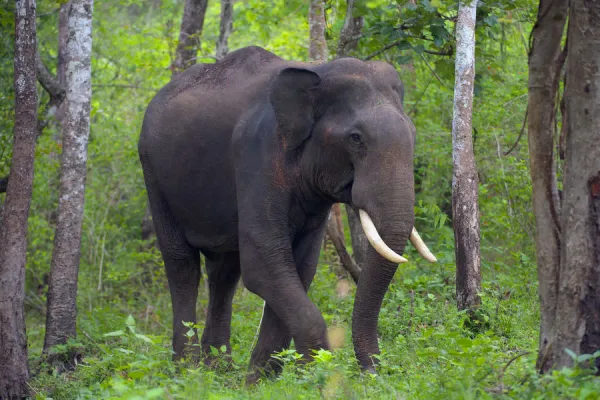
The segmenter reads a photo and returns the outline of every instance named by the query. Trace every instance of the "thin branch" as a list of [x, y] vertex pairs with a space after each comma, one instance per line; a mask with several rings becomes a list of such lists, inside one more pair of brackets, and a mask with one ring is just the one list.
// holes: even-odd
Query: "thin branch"
[[51, 98], [51, 102], [58, 104], [63, 100], [66, 94], [66, 90], [61, 85], [57, 78], [51, 74], [41, 60], [39, 53], [36, 58], [36, 67], [37, 79], [45, 90], [47, 91]]
[[93, 84], [92, 87], [101, 88], [118, 88], [133, 89], [142, 90], [153, 91], [157, 91], [161, 88], [157, 88], [141, 86], [129, 84]]
[[423, 55], [424, 54], [420, 53], [420, 56], [432, 73], [440, 83], [442, 86], [446, 87], [446, 86], [439, 76], [431, 66]]
[[344, 244], [343, 239], [340, 235], [339, 227], [338, 227], [334, 217], [331, 214], [327, 223], [327, 233], [333, 243], [337, 253], [340, 258], [342, 265], [351, 276], [354, 282], [358, 283], [359, 278], [361, 271], [361, 269], [352, 258], [347, 251]]
[[453, 48], [451, 48], [446, 50], [440, 51], [434, 51], [425, 49], [424, 52], [424, 53], [432, 55], [443, 56], [452, 56], [453, 54]]
[[417, 106], [420, 102], [427, 90], [433, 80], [434, 76], [432, 75], [429, 80], [418, 99], [411, 108], [408, 113], [408, 116], [411, 116], [415, 110]]
[[402, 42], [406, 40], [404, 38], [399, 40], [398, 40], [387, 45], [383, 47], [383, 48], [372, 53], [363, 59], [364, 61], [368, 61], [390, 49], [397, 46], [398, 45]]
[[526, 110], [521, 130], [516, 140], [509, 150], [504, 153], [504, 157], [510, 154], [517, 146], [524, 133], [526, 125], [528, 118], [528, 108], [527, 106]]

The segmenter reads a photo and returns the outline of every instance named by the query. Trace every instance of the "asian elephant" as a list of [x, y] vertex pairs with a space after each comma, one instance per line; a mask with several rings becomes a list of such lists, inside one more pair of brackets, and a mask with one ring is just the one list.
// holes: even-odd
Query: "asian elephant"
[[196, 321], [196, 305], [200, 275], [200, 252], [205, 256], [209, 288], [209, 308], [200, 348], [210, 355], [210, 346], [230, 348], [230, 329], [233, 295], [240, 276], [248, 289], [266, 301], [257, 342], [251, 356], [249, 382], [256, 381], [260, 372], [279, 369], [271, 355], [289, 346], [293, 337], [297, 351], [309, 359], [313, 349], [328, 348], [325, 320], [306, 294], [315, 273], [329, 209], [335, 202], [350, 204], [358, 214], [371, 244], [357, 288], [352, 319], [352, 336], [356, 356], [363, 370], [375, 372], [378, 315], [385, 293], [399, 263], [407, 261], [401, 255], [408, 237], [423, 257], [436, 261], [414, 229], [413, 151], [416, 128], [403, 110], [403, 86], [393, 66], [383, 62], [366, 62], [347, 57], [319, 65], [287, 61], [259, 47], [248, 47], [233, 52], [215, 64], [196, 65], [183, 72], [158, 92], [146, 110], [139, 142], [139, 152], [153, 220], [168, 279], [173, 309], [173, 346], [175, 358], [182, 357], [187, 340], [182, 321]]

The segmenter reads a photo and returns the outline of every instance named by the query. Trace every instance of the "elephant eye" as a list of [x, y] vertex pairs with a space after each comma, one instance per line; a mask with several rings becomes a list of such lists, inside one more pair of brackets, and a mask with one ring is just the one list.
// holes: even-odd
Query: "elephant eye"
[[362, 143], [362, 138], [360, 134], [355, 132], [350, 134], [350, 141], [354, 143], [354, 144], [358, 144]]

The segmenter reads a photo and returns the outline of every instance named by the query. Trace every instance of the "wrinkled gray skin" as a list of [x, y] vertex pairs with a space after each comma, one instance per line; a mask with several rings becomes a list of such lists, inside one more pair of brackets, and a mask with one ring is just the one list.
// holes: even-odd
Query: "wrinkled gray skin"
[[[251, 357], [249, 383], [255, 382], [264, 371], [276, 371], [280, 368], [270, 355], [288, 347], [293, 337], [297, 351], [310, 357], [313, 349], [328, 348], [325, 320], [306, 294], [316, 269], [328, 211], [333, 203], [342, 202], [367, 211], [387, 245], [401, 255], [414, 223], [413, 150], [416, 130], [402, 108], [403, 87], [394, 68], [388, 64], [345, 58], [319, 65], [286, 61], [257, 46], [237, 50], [215, 64], [193, 66], [167, 85], [154, 98], [146, 111], [139, 143], [139, 152], [158, 240], [166, 268], [173, 306], [173, 346], [176, 359], [183, 355], [186, 342], [182, 321], [196, 321], [196, 305], [200, 275], [200, 252], [205, 256], [210, 292], [209, 308], [200, 348], [210, 355], [210, 346], [230, 348], [231, 301], [240, 275], [246, 287], [266, 301], [259, 337]], [[357, 289], [352, 320], [352, 333], [356, 356], [363, 369], [375, 372], [375, 360], [370, 356], [378, 353], [377, 324], [381, 303], [397, 267], [370, 247]]]

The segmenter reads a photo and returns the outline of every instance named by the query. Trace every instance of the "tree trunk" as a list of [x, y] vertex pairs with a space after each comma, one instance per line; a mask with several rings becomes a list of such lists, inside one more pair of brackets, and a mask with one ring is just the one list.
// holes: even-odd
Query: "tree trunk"
[[[203, 28], [205, 15], [208, 4], [208, 0], [186, 0], [182, 20], [178, 45], [176, 50], [175, 59], [171, 66], [172, 74], [172, 78], [190, 66], [195, 64], [197, 51], [200, 46], [200, 38]], [[151, 245], [157, 245], [156, 236], [149, 204], [150, 203], [146, 202], [146, 207], [141, 225], [141, 232], [142, 240], [151, 240]]]
[[232, 30], [233, 10], [233, 0], [221, 0], [221, 8], [220, 31], [219, 37], [216, 46], [216, 59], [219, 60], [223, 58], [229, 51], [228, 46], [228, 39], [231, 34]]
[[[556, 368], [573, 366], [573, 359], [564, 349], [568, 349], [577, 354], [590, 354], [600, 350], [600, 145], [600, 23], [600, 3], [594, 1], [572, 0], [569, 17], [566, 110], [568, 116], [563, 193], [563, 211], [561, 217], [562, 237], [560, 279], [556, 309], [556, 341], [549, 351], [547, 365], [553, 360]], [[600, 359], [596, 359], [596, 366], [600, 368]]]
[[15, 113], [14, 138], [12, 160], [3, 213], [0, 222], [0, 399], [22, 398], [28, 394], [27, 382], [29, 378], [26, 329], [24, 312], [25, 282], [28, 218], [31, 200], [33, 181], [35, 144], [37, 133], [36, 51], [36, 0], [17, 0], [15, 16], [14, 79], [15, 97]]
[[[344, 25], [340, 33], [336, 57], [338, 58], [346, 56], [348, 51], [353, 50], [358, 45], [358, 40], [352, 40], [360, 34], [363, 24], [363, 17], [353, 17], [354, 5], [354, 0], [347, 0], [346, 7], [347, 5]], [[365, 258], [369, 243], [363, 231], [360, 221], [358, 217], [351, 207], [346, 206], [346, 209], [350, 231], [354, 260], [359, 267], [364, 267]]]
[[453, 146], [453, 222], [455, 238], [457, 301], [458, 309], [473, 309], [479, 306], [480, 300], [478, 293], [481, 289], [480, 262], [480, 243], [478, 197], [478, 178], [474, 158], [472, 136], [472, 113], [473, 91], [475, 71], [474, 66], [475, 33], [476, 11], [477, 0], [459, 4], [456, 32], [457, 38], [455, 68], [454, 113], [452, 130]]
[[327, 224], [327, 235], [333, 243], [342, 265], [347, 272], [348, 272], [355, 283], [358, 283], [361, 269], [352, 258], [346, 250], [343, 232], [343, 226], [340, 226], [341, 220], [339, 216], [340, 211], [339, 204], [335, 204], [334, 207], [337, 206], [338, 210], [332, 209]]
[[[57, 73], [56, 77], [61, 87], [65, 89], [66, 81], [67, 46], [68, 32], [68, 16], [71, 5], [71, 1], [69, 1], [61, 4], [59, 14], [58, 39]], [[60, 125], [62, 121], [65, 111], [65, 103], [59, 103], [59, 105], [56, 114], [56, 118]]]
[[54, 248], [49, 278], [48, 303], [44, 349], [45, 353], [54, 345], [66, 343], [67, 339], [76, 337], [76, 305], [77, 283], [80, 255], [86, 173], [87, 148], [90, 126], [92, 23], [93, 0], [72, 0], [68, 18], [68, 27], [69, 31], [67, 47], [66, 86], [67, 91], [65, 111], [62, 127], [63, 141], [61, 160], [61, 173], [59, 191], [58, 217], [54, 243]]
[[196, 63], [197, 53], [200, 46], [200, 37], [202, 32], [206, 10], [208, 5], [208, 0], [186, 0], [182, 20], [178, 45], [176, 50], [175, 59], [172, 66], [173, 76]]
[[347, 56], [348, 53], [356, 48], [358, 43], [358, 39], [362, 29], [363, 23], [363, 16], [353, 17], [354, 4], [354, 0], [347, 0], [346, 14], [344, 24], [340, 33], [336, 57], [339, 58]]
[[346, 209], [350, 231], [354, 259], [359, 267], [363, 268], [365, 264], [367, 251], [370, 245], [364, 232], [359, 218], [351, 207], [347, 205]]
[[308, 19], [310, 30], [309, 57], [312, 60], [320, 62], [326, 62], [328, 53], [327, 44], [325, 36], [326, 23], [325, 22], [325, 7], [324, 0], [310, 0], [309, 15]]
[[549, 345], [553, 342], [559, 279], [560, 251], [561, 246], [560, 239], [559, 202], [555, 172], [553, 149], [553, 140], [555, 120], [555, 102], [561, 66], [560, 59], [560, 46], [568, 10], [568, 0], [540, 0], [538, 19], [532, 31], [533, 44], [529, 56], [529, 76], [528, 131], [534, 214], [536, 221], [536, 245], [540, 299], [541, 303], [541, 320], [538, 363], [538, 368], [543, 371], [548, 370], [555, 361], [548, 357]]

